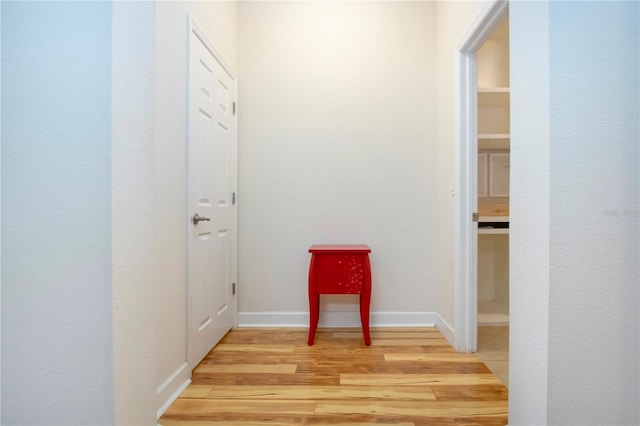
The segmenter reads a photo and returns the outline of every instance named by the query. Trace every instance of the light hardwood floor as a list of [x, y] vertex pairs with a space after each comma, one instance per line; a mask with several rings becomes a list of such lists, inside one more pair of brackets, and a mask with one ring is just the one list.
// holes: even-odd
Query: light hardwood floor
[[448, 425], [506, 425], [508, 390], [474, 354], [458, 354], [435, 328], [371, 329], [372, 346], [365, 347], [360, 329], [318, 329], [315, 346], [306, 346], [307, 329], [259, 329], [239, 328], [231, 331], [207, 356], [193, 372], [192, 383], [171, 406], [158, 422], [163, 426], [186, 425], [401, 425], [405, 426]]

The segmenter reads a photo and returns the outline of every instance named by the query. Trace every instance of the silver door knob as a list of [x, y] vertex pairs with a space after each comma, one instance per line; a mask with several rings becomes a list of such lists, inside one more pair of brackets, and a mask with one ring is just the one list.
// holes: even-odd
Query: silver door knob
[[197, 213], [193, 215], [192, 221], [194, 225], [196, 225], [201, 221], [210, 221], [210, 218], [202, 217], [200, 217]]

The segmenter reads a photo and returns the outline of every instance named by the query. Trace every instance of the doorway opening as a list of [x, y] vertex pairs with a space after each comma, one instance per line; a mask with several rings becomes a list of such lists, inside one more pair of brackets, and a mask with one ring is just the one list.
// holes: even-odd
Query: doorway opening
[[509, 24], [506, 16], [477, 52], [477, 74], [478, 92], [477, 115], [478, 129], [477, 176], [478, 198], [477, 293], [477, 355], [504, 384], [508, 386], [509, 304], [509, 228], [510, 164], [510, 125]]
[[[457, 106], [456, 185], [455, 270], [455, 349], [464, 352], [476, 352], [478, 348], [478, 247], [479, 195], [488, 195], [491, 190], [496, 199], [506, 197], [497, 197], [504, 194], [504, 180], [491, 183], [491, 167], [504, 173], [505, 155], [495, 155], [490, 165], [492, 149], [486, 152], [486, 163], [479, 161], [479, 139], [483, 140], [483, 146], [494, 146], [496, 154], [506, 154], [504, 147], [508, 140], [508, 129], [499, 128], [498, 123], [504, 123], [504, 119], [479, 123], [478, 98], [488, 98], [489, 105], [509, 96], [508, 85], [494, 85], [490, 87], [480, 87], [478, 79], [479, 63], [479, 51], [505, 21], [508, 15], [508, 2], [504, 0], [496, 0], [488, 5], [474, 22], [459, 48], [457, 54], [457, 83], [458, 91]], [[479, 172], [485, 174], [486, 186], [479, 185]], [[489, 116], [496, 115], [489, 106]], [[505, 226], [494, 224], [494, 229]], [[486, 118], [484, 111], [479, 118]], [[508, 126], [508, 114], [506, 120]]]

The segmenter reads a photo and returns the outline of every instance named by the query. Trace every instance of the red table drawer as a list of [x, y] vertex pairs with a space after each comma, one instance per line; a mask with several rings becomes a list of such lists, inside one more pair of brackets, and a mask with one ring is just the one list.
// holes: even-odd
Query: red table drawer
[[318, 257], [317, 269], [318, 273], [334, 273], [357, 274], [362, 274], [364, 269], [364, 255], [342, 254], [327, 254]]
[[364, 278], [364, 274], [347, 275], [343, 274], [317, 274], [317, 290], [318, 294], [358, 294], [362, 293]]

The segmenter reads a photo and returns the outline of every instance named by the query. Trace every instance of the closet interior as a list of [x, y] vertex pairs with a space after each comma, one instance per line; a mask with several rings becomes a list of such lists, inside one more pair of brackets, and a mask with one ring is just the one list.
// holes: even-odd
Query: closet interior
[[509, 189], [510, 163], [510, 108], [508, 19], [505, 19], [479, 50], [477, 56], [478, 96], [478, 205], [479, 218], [478, 233], [478, 326], [506, 326], [509, 322]]

